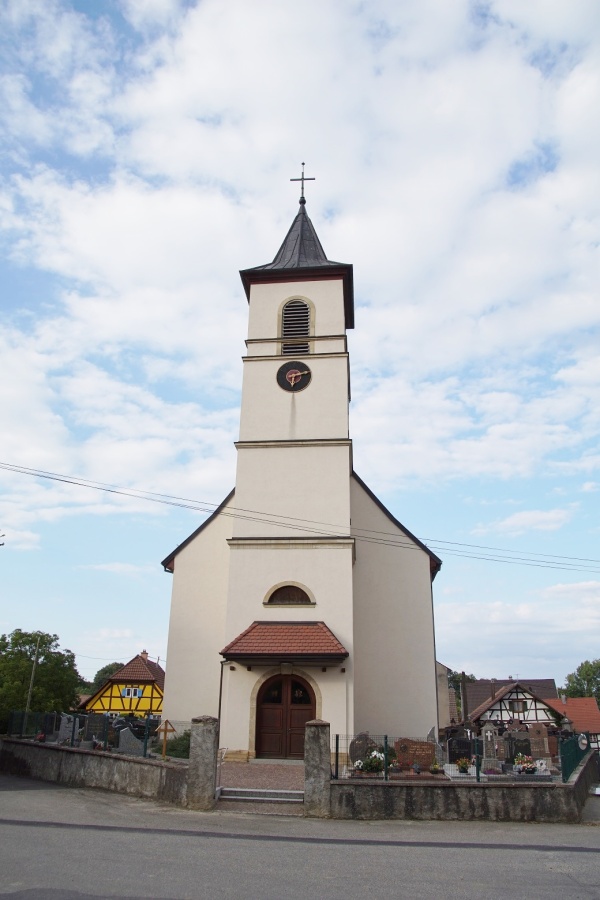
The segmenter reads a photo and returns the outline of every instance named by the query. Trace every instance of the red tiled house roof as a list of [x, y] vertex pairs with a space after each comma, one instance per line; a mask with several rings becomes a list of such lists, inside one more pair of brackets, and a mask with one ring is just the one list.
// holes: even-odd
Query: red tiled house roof
[[565, 701], [554, 698], [543, 700], [546, 704], [559, 713], [563, 717], [566, 715], [573, 723], [574, 730], [577, 732], [588, 732], [591, 734], [600, 734], [600, 710], [597, 702], [594, 697], [573, 698], [567, 697]]
[[110, 676], [109, 681], [118, 682], [155, 682], [164, 691], [164, 685], [165, 673], [160, 665], [138, 654], [138, 655]]
[[[503, 688], [517, 683], [517, 679], [477, 679], [475, 682], [466, 682], [466, 692], [469, 717], [472, 718], [473, 713], [483, 704], [492, 697], [494, 691], [497, 696]], [[534, 694], [539, 698], [550, 697], [558, 697], [556, 686], [554, 679], [535, 679], [519, 678], [518, 683], [524, 688]]]
[[543, 699], [539, 696], [531, 689], [530, 685], [520, 681], [518, 682], [510, 682], [496, 692], [494, 697], [489, 697], [475, 709], [469, 712], [468, 717], [471, 721], [475, 722], [489, 709], [498, 701], [514, 690], [524, 690], [528, 692], [534, 700], [547, 706], [549, 705], [547, 701]]
[[227, 660], [233, 660], [254, 662], [297, 661], [319, 663], [331, 663], [344, 661], [350, 655], [324, 622], [260, 622], [256, 621], [224, 648], [220, 653]]

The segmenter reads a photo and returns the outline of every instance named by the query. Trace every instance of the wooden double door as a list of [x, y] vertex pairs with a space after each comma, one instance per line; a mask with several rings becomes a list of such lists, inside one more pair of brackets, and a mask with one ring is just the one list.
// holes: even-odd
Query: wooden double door
[[306, 722], [315, 718], [316, 707], [314, 694], [309, 684], [303, 679], [295, 675], [277, 675], [268, 680], [261, 688], [257, 699], [256, 752], [258, 757], [267, 758], [293, 758], [302, 759], [304, 755], [304, 734]]

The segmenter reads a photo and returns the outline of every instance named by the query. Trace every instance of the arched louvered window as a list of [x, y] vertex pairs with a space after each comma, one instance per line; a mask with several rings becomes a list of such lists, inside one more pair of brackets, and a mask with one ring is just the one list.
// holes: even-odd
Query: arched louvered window
[[268, 600], [268, 604], [281, 605], [281, 604], [290, 605], [303, 605], [312, 604], [310, 599], [306, 592], [299, 587], [294, 585], [284, 585], [273, 592]]
[[288, 338], [293, 340], [282, 342], [282, 354], [295, 356], [309, 353], [309, 342], [300, 340], [310, 335], [310, 309], [307, 303], [300, 300], [292, 300], [284, 305], [282, 316], [282, 339]]

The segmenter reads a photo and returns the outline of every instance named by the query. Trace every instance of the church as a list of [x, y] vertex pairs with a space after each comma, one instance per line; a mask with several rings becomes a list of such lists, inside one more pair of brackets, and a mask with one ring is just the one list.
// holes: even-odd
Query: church
[[212, 715], [220, 719], [220, 741], [230, 759], [303, 758], [305, 722], [318, 717], [331, 723], [331, 734], [351, 735], [361, 732], [423, 738], [438, 724], [432, 584], [442, 561], [398, 521], [355, 472], [349, 428], [350, 376], [347, 330], [354, 327], [353, 266], [328, 260], [306, 210], [303, 177], [299, 210], [273, 262], [239, 272], [248, 302], [248, 335], [243, 363], [242, 396], [235, 487], [210, 517], [162, 561], [173, 577], [163, 716], [173, 722], [189, 722], [193, 716]]

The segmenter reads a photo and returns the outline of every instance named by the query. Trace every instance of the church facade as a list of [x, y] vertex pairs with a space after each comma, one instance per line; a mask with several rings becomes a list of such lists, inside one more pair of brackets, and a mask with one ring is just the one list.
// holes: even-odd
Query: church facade
[[313, 717], [329, 720], [333, 734], [369, 733], [424, 737], [438, 724], [432, 582], [442, 562], [389, 512], [354, 471], [349, 426], [350, 374], [346, 332], [354, 326], [353, 266], [328, 260], [306, 211], [303, 195], [298, 213], [273, 263], [240, 272], [249, 305], [235, 488], [207, 520], [162, 561], [173, 580], [163, 716], [175, 722], [206, 714], [220, 717], [220, 741], [232, 759], [303, 757], [304, 723]]

